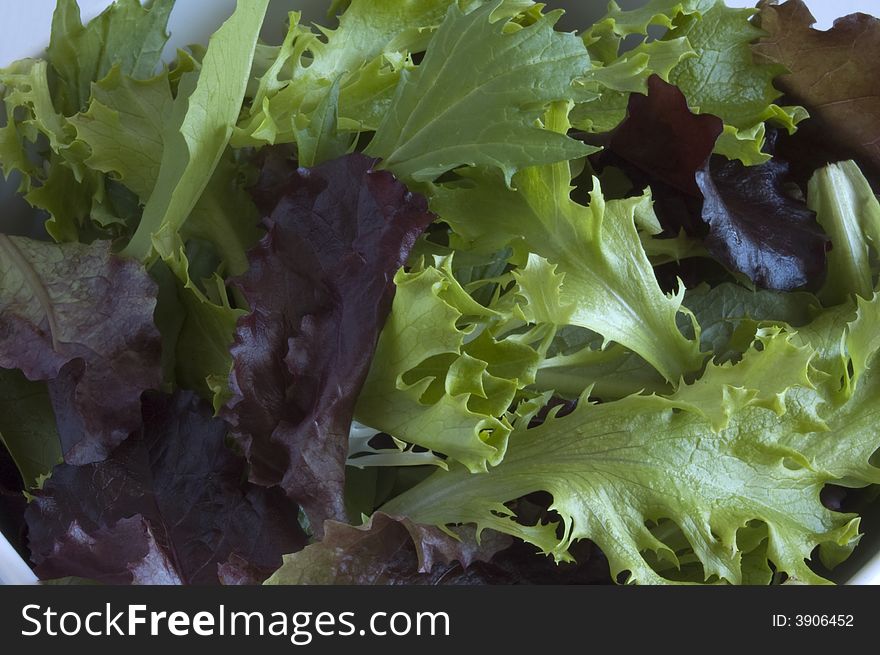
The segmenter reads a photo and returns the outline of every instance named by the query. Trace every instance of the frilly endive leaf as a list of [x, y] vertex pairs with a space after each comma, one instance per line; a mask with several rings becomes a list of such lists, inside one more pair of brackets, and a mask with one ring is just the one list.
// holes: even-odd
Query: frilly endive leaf
[[[571, 199], [571, 170], [568, 161], [552, 165], [526, 168], [514, 177], [515, 190], [506, 188], [504, 180], [479, 169], [461, 171], [464, 181], [436, 188], [432, 207], [466, 244], [484, 244], [487, 240], [493, 249], [506, 245], [533, 253], [527, 265], [515, 274], [525, 283], [521, 297], [536, 300], [538, 296], [530, 290], [540, 269], [552, 288], [550, 293], [541, 292], [541, 305], [526, 306], [523, 311], [534, 318], [585, 327], [640, 354], [668, 379], [676, 383], [685, 372], [699, 368], [702, 360], [697, 342], [686, 338], [675, 323], [684, 290], [672, 298], [661, 292], [636, 228], [637, 216], [649, 216], [654, 223], [650, 195], [622, 200], [605, 200], [596, 178], [586, 207]], [[567, 108], [558, 104], [547, 114], [547, 126], [560, 133], [568, 131]], [[544, 265], [534, 254], [547, 261]]]
[[[742, 554], [736, 545], [738, 531], [753, 520], [763, 521], [769, 527], [768, 558], [778, 570], [812, 583], [822, 581], [805, 563], [817, 545], [829, 541], [851, 549], [857, 537], [858, 519], [852, 515], [836, 514], [824, 508], [819, 500], [819, 490], [836, 476], [825, 472], [810, 450], [799, 451], [785, 445], [791, 433], [812, 422], [815, 394], [805, 393], [789, 397], [788, 410], [781, 418], [774, 411], [751, 407], [738, 412], [724, 431], [716, 432], [709, 422], [696, 414], [665, 409], [659, 399], [639, 396], [594, 406], [583, 400], [574, 414], [549, 420], [534, 429], [514, 431], [503, 464], [482, 475], [472, 475], [460, 467], [442, 471], [386, 504], [381, 511], [402, 514], [417, 522], [441, 525], [469, 522], [522, 538], [565, 561], [570, 544], [579, 539], [592, 539], [608, 557], [614, 576], [629, 570], [629, 582], [652, 583], [668, 582], [648, 564], [641, 552], [656, 551], [674, 556], [646, 527], [646, 521], [667, 518], [678, 524], [701, 562], [706, 580], [715, 577], [734, 583], [743, 582]], [[828, 417], [829, 432], [804, 434], [804, 449], [827, 448], [851, 461], [864, 455], [864, 466], [879, 442], [870, 424], [876, 416], [872, 400], [880, 380], [875, 374], [847, 413]], [[503, 504], [540, 489], [551, 494], [565, 530], [560, 540], [555, 524], [530, 526], [518, 523]]]
[[[818, 494], [827, 483], [862, 486], [880, 481], [880, 470], [871, 463], [880, 442], [876, 429], [880, 369], [870, 366], [880, 345], [869, 325], [875, 325], [880, 296], [824, 313], [793, 335], [775, 329], [758, 335], [763, 347], [747, 354], [741, 363], [711, 369], [699, 384], [679, 388], [677, 401], [692, 399], [701, 408], [698, 412], [669, 410], [670, 398], [636, 396], [592, 406], [583, 398], [572, 415], [549, 418], [533, 429], [517, 424], [504, 462], [484, 475], [472, 476], [459, 467], [437, 473], [382, 507], [382, 511], [404, 515], [417, 522], [440, 525], [468, 523], [518, 536], [564, 560], [573, 541], [587, 537], [599, 545], [608, 558], [614, 575], [627, 570], [634, 582], [668, 582], [652, 564], [659, 557], [676, 565], [675, 553], [645, 523], [668, 519], [680, 529], [701, 564], [704, 580], [745, 581], [745, 553], [739, 531], [757, 521], [767, 527], [766, 559], [779, 571], [804, 582], [823, 582], [806, 564], [816, 546], [827, 544], [842, 553], [850, 551], [857, 541], [858, 517], [826, 510]], [[518, 521], [504, 503], [540, 490], [550, 493], [565, 530], [559, 538], [556, 526], [527, 525]], [[793, 371], [783, 410], [773, 393], [751, 396], [729, 392], [768, 377], [774, 368]], [[733, 410], [716, 428], [701, 413], [721, 400]], [[838, 389], [841, 377], [846, 377], [846, 396]]]
[[754, 406], [769, 409], [781, 416], [786, 411], [785, 402], [786, 391], [794, 387], [810, 387], [809, 366], [815, 352], [808, 346], [793, 342], [793, 335], [778, 328], [759, 328], [752, 346], [738, 362], [721, 364], [710, 362], [700, 378], [690, 384], [681, 386], [673, 393], [663, 398], [670, 406], [699, 414], [710, 421], [715, 430], [722, 430], [727, 427], [732, 416], [745, 407]]
[[[358, 421], [405, 441], [445, 454], [475, 472], [500, 462], [506, 449], [510, 426], [504, 417], [519, 389], [532, 382], [539, 357], [537, 352], [527, 345], [505, 340], [497, 340], [485, 326], [485, 320], [495, 317], [496, 313], [475, 302], [456, 281], [451, 271], [451, 262], [448, 258], [437, 266], [399, 273], [396, 277], [397, 293], [391, 314], [382, 332], [370, 372], [358, 401], [355, 415]], [[482, 323], [461, 324], [465, 316], [485, 319]]]

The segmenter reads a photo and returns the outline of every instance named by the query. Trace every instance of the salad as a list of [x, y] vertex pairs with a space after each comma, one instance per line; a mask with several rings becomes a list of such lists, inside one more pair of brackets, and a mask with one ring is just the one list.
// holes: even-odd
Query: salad
[[880, 481], [880, 330], [880, 202], [880, 19], [857, 13], [820, 32], [802, 0], [735, 10], [720, 0], [654, 0], [627, 12], [611, 2], [605, 17], [575, 33], [556, 28], [563, 11], [527, 0], [334, 0], [325, 27], [305, 24], [294, 9], [282, 44], [259, 40], [269, 0], [244, 0], [208, 43], [179, 51], [172, 65], [161, 62], [173, 0], [119, 0], [86, 25], [74, 0], [58, 0], [47, 53], [1, 69], [0, 168], [36, 212], [33, 223], [0, 239], [0, 528], [44, 581], [156, 584], [822, 583], [860, 542], [860, 515]]

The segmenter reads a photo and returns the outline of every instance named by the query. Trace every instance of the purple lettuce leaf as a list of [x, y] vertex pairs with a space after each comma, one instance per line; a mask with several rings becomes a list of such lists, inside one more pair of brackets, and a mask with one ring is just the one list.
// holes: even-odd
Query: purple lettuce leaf
[[158, 388], [161, 382], [161, 340], [153, 321], [157, 288], [140, 263], [112, 255], [108, 242], [54, 244], [0, 235], [0, 368], [19, 369], [32, 381], [47, 381], [66, 462], [73, 464], [84, 464], [102, 460], [140, 426], [140, 397], [143, 391]]
[[259, 583], [280, 566], [282, 555], [304, 547], [306, 538], [297, 521], [298, 508], [278, 489], [266, 489], [246, 482], [246, 462], [226, 448], [227, 425], [214, 417], [211, 406], [188, 391], [172, 396], [149, 392], [143, 397], [143, 428], [118, 447], [106, 461], [82, 466], [59, 465], [28, 507], [29, 544], [36, 573], [43, 579], [72, 576], [117, 584], [217, 584], [221, 582]]
[[[676, 236], [682, 229], [693, 237], [702, 239], [709, 254], [729, 270], [746, 276], [758, 287], [784, 291], [819, 288], [824, 280], [829, 240], [805, 202], [787, 193], [788, 166], [778, 158], [751, 168], [711, 153], [723, 126], [721, 120], [712, 115], [692, 115], [682, 91], [654, 76], [649, 80], [649, 95], [631, 94], [627, 119], [607, 138], [608, 148], [594, 160], [599, 168], [610, 165], [622, 168], [637, 189], [650, 186], [655, 202], [655, 211], [668, 236]], [[768, 147], [774, 147], [773, 139], [768, 139]]]
[[697, 181], [704, 196], [702, 218], [710, 227], [705, 242], [707, 249], [729, 269], [746, 274], [758, 287], [784, 291], [799, 289], [817, 290], [824, 281], [827, 269], [827, 253], [830, 247], [829, 238], [805, 203], [788, 195], [785, 189], [788, 166], [780, 160], [775, 159], [758, 166], [747, 167], [736, 161], [729, 161], [721, 157], [714, 157], [697, 175]]
[[301, 169], [279, 149], [264, 157], [261, 176], [252, 194], [263, 215], [268, 234], [249, 254], [250, 270], [233, 282], [250, 306], [250, 313], [240, 319], [232, 348], [233, 368], [229, 383], [233, 396], [222, 411], [251, 465], [251, 481], [268, 486], [279, 484], [304, 509], [318, 537], [325, 519], [346, 520], [343, 497], [344, 472], [349, 430], [355, 403], [372, 360], [379, 334], [390, 310], [395, 288], [392, 280], [418, 237], [432, 221], [425, 198], [411, 193], [388, 172], [372, 171], [373, 160], [355, 153], [309, 169]]

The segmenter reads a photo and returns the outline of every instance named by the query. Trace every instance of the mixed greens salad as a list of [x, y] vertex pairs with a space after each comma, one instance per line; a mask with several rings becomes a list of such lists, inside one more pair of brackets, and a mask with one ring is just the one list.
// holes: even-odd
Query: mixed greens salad
[[653, 0], [629, 12], [611, 2], [606, 17], [574, 34], [556, 29], [561, 11], [525, 0], [335, 0], [326, 27], [305, 24], [294, 10], [281, 45], [258, 40], [269, 0], [244, 0], [206, 45], [179, 51], [173, 65], [160, 62], [173, 0], [120, 0], [84, 26], [75, 0], [58, 0], [46, 57], [19, 61], [0, 71], [5, 120], [0, 128], [0, 165], [38, 215], [22, 232], [0, 235], [0, 527], [45, 581], [67, 578], [112, 583], [353, 583], [406, 584], [820, 582], [855, 549], [860, 537], [858, 510], [880, 481], [880, 369], [872, 365], [880, 347], [880, 202], [880, 20], [856, 13], [821, 33], [801, 0], [736, 10], [717, 0]]

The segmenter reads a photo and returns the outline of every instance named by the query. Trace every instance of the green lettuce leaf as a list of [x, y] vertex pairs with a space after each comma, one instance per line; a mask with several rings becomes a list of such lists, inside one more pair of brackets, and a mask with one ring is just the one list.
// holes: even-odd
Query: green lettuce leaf
[[77, 139], [87, 145], [90, 152], [84, 163], [93, 170], [112, 175], [137, 195], [142, 205], [147, 203], [158, 179], [164, 146], [163, 135], [171, 116], [174, 101], [168, 76], [162, 75], [143, 81], [124, 75], [119, 67], [114, 67], [105, 78], [93, 85], [88, 110], [71, 118], [69, 122], [75, 128]]
[[[608, 73], [617, 72], [617, 84], [611, 84], [594, 99], [588, 98], [575, 109], [573, 123], [578, 128], [593, 132], [610, 131], [624, 119], [629, 92], [644, 92], [645, 81], [653, 72], [680, 88], [694, 111], [719, 116], [726, 123], [716, 146], [716, 152], [751, 166], [766, 162], [770, 157], [762, 151], [766, 131], [765, 122], [770, 121], [793, 133], [798, 123], [808, 116], [802, 107], [780, 107], [774, 103], [782, 93], [773, 86], [773, 79], [786, 70], [780, 66], [753, 59], [750, 44], [765, 33], [749, 22], [755, 9], [735, 9], [726, 7], [722, 0], [653, 0], [641, 8], [624, 12], [613, 2], [606, 16], [584, 33], [584, 40], [593, 58], [606, 66]], [[621, 52], [624, 38], [644, 34], [645, 40], [629, 52]], [[648, 29], [652, 26], [669, 29], [660, 40], [647, 40]], [[645, 68], [631, 68], [639, 52]], [[625, 88], [623, 81], [636, 82], [637, 88]]]
[[188, 73], [182, 79], [167, 130], [158, 179], [154, 191], [147, 202], [141, 222], [124, 252], [143, 260], [150, 260], [154, 251], [165, 260], [174, 262], [172, 266], [181, 278], [186, 279], [179, 232], [207, 186], [225, 150], [242, 105], [257, 38], [269, 0], [258, 0], [249, 3], [240, 3], [232, 17], [212, 36], [199, 75]]
[[[571, 174], [569, 162], [526, 168], [514, 177], [515, 190], [508, 189], [502, 179], [477, 169], [462, 172], [465, 182], [436, 188], [433, 208], [464, 241], [497, 250], [500, 246], [511, 245], [518, 251], [530, 251], [523, 266], [515, 272], [520, 296], [525, 300], [524, 316], [528, 321], [585, 327], [638, 353], [674, 384], [684, 373], [699, 368], [702, 361], [697, 341], [687, 339], [675, 324], [684, 289], [671, 298], [662, 292], [641, 243], [635, 222], [642, 216], [652, 216], [650, 195], [606, 202], [595, 179], [589, 206], [580, 205], [571, 198]], [[563, 135], [568, 129], [566, 106], [556, 106], [547, 114], [547, 125]]]
[[104, 78], [114, 66], [118, 66], [122, 74], [139, 79], [146, 79], [155, 75], [168, 35], [166, 31], [169, 16], [175, 0], [155, 0], [145, 7], [139, 0], [118, 0], [86, 26], [82, 26], [79, 7], [76, 0], [59, 0], [53, 16], [52, 33], [47, 58], [55, 75], [57, 88], [54, 92], [58, 109], [67, 117], [86, 109], [91, 95], [91, 84]]
[[816, 172], [809, 183], [808, 204], [817, 214], [817, 219], [832, 239], [833, 247], [828, 254], [828, 277], [818, 296], [826, 305], [841, 304], [855, 294], [864, 299], [871, 299], [874, 289], [874, 272], [871, 262], [871, 253], [876, 257], [880, 250], [880, 204], [870, 185], [853, 160], [830, 165]]
[[450, 258], [437, 265], [400, 273], [395, 278], [397, 290], [391, 314], [381, 334], [372, 366], [358, 400], [354, 416], [357, 421], [409, 443], [445, 454], [475, 472], [500, 462], [506, 451], [510, 425], [505, 415], [520, 389], [533, 382], [539, 354], [529, 345], [512, 340], [496, 339], [488, 325], [498, 314], [474, 301], [453, 277]]
[[7, 117], [6, 125], [0, 128], [0, 165], [7, 176], [13, 169], [22, 173], [22, 191], [30, 204], [49, 213], [46, 229], [58, 241], [90, 241], [97, 237], [115, 237], [126, 231], [126, 223], [133, 215], [132, 201], [129, 195], [83, 162], [91, 154], [84, 144], [75, 140], [76, 131], [67, 119], [86, 109], [91, 95], [91, 85], [109, 74], [115, 67], [121, 76], [142, 79], [150, 78], [155, 74], [167, 36], [165, 29], [173, 0], [159, 0], [146, 9], [136, 0], [126, 0], [114, 4], [86, 27], [81, 24], [78, 6], [74, 0], [63, 0], [58, 3], [53, 19], [52, 36], [46, 60], [22, 60], [1, 71], [0, 80]]
[[669, 80], [683, 91], [694, 109], [721, 117], [727, 126], [715, 151], [732, 159], [738, 158], [748, 165], [760, 164], [770, 158], [761, 152], [764, 140], [763, 123], [771, 121], [793, 132], [797, 123], [808, 116], [802, 107], [781, 107], [773, 103], [783, 94], [773, 86], [773, 79], [785, 71], [781, 66], [755, 62], [749, 44], [763, 35], [762, 31], [751, 24], [749, 18], [755, 14], [755, 9], [735, 9], [726, 7], [722, 1], [718, 0], [698, 18], [691, 16], [679, 22], [666, 38], [686, 37], [700, 56], [684, 60], [669, 76]]
[[368, 117], [381, 117], [379, 106], [388, 105], [409, 52], [423, 51], [432, 32], [442, 20], [452, 0], [382, 0], [378, 2], [354, 0], [341, 15], [338, 28], [334, 30], [319, 28], [319, 35], [300, 23], [301, 15], [297, 12], [290, 13], [290, 27], [273, 63], [260, 78], [250, 114], [239, 124], [233, 142], [236, 146], [296, 142], [296, 122], [306, 120], [327, 95], [333, 84], [339, 83], [340, 111], [354, 123], [373, 130], [379, 124]]
[[520, 28], [505, 20], [491, 20], [499, 3], [494, 2], [466, 14], [452, 4], [444, 22], [434, 36], [422, 63], [413, 71], [403, 72], [391, 107], [366, 152], [384, 160], [383, 165], [405, 180], [429, 181], [461, 165], [498, 167], [508, 183], [518, 168], [576, 158], [590, 152], [586, 146], [563, 135], [534, 126], [547, 104], [574, 97], [572, 82], [589, 68], [589, 57], [582, 42], [573, 35], [557, 33], [553, 28], [562, 12], [549, 13], [530, 26]]
[[[805, 582], [823, 582], [806, 564], [816, 546], [826, 544], [828, 561], [839, 561], [857, 542], [858, 517], [826, 510], [818, 495], [826, 483], [857, 487], [880, 481], [880, 470], [871, 462], [878, 445], [875, 398], [880, 388], [880, 369], [871, 365], [880, 346], [876, 331], [880, 295], [825, 312], [796, 332], [778, 329], [759, 333], [760, 344], [737, 365], [711, 366], [698, 384], [681, 387], [674, 398], [635, 396], [593, 406], [583, 398], [573, 413], [559, 418], [552, 413], [540, 426], [526, 430], [527, 423], [517, 423], [504, 462], [484, 475], [472, 476], [458, 466], [438, 473], [383, 506], [382, 511], [408, 516], [413, 521], [442, 525], [470, 522], [521, 537], [563, 561], [573, 541], [589, 537], [607, 554], [614, 575], [629, 570], [631, 582], [667, 582], [678, 578], [658, 572], [680, 566], [675, 550], [645, 523], [669, 520], [680, 530], [701, 568], [701, 580], [740, 583], [764, 569], [746, 557], [743, 528], [767, 526], [766, 557], [778, 571]], [[555, 525], [531, 525], [520, 522], [504, 504], [540, 489], [551, 494], [562, 524], [561, 538]], [[743, 393], [750, 385], [761, 388], [764, 399]], [[774, 370], [788, 381], [771, 381]], [[772, 392], [788, 385], [784, 398]], [[712, 407], [723, 410], [712, 421]], [[843, 377], [845, 393], [837, 389]]]

